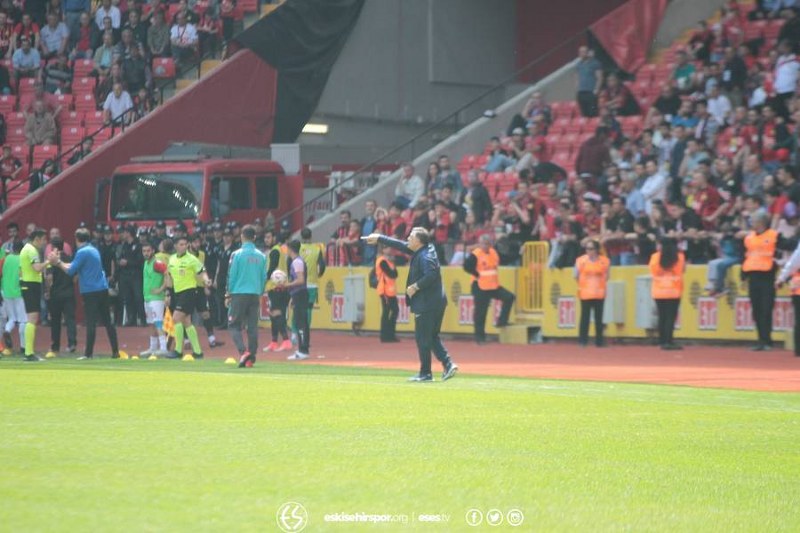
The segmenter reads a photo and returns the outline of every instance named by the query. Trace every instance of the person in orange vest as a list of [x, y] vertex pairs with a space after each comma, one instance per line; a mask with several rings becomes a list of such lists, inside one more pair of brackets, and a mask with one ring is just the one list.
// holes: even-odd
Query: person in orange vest
[[481, 344], [486, 343], [485, 328], [487, 310], [492, 299], [499, 299], [502, 303], [502, 309], [496, 325], [498, 328], [507, 326], [510, 312], [516, 296], [501, 286], [499, 280], [499, 267], [500, 263], [499, 254], [491, 245], [491, 237], [483, 234], [479, 239], [478, 246], [465, 259], [463, 269], [473, 275], [471, 290], [474, 300], [474, 334], [476, 343]]
[[581, 305], [581, 312], [579, 328], [579, 344], [583, 347], [587, 346], [590, 320], [592, 312], [594, 313], [596, 337], [596, 347], [605, 347], [603, 332], [603, 311], [607, 285], [610, 271], [610, 260], [605, 256], [599, 255], [599, 243], [594, 240], [589, 240], [585, 247], [586, 254], [577, 258], [575, 266], [575, 277], [578, 283], [578, 295]]
[[775, 288], [780, 289], [782, 285], [789, 281], [790, 287], [794, 312], [794, 326], [793, 330], [794, 338], [794, 355], [800, 358], [800, 246], [799, 244], [782, 269], [775, 283]]
[[659, 343], [662, 350], [682, 350], [682, 346], [673, 343], [673, 335], [683, 289], [683, 278], [685, 267], [685, 257], [683, 253], [679, 252], [676, 240], [671, 238], [663, 238], [660, 243], [658, 251], [652, 255], [649, 264], [649, 269], [652, 276], [651, 294], [657, 306], [658, 316]]
[[400, 342], [396, 335], [396, 323], [398, 318], [399, 310], [396, 288], [396, 279], [398, 275], [397, 270], [388, 253], [389, 248], [385, 246], [380, 246], [380, 250], [375, 263], [375, 272], [378, 282], [376, 290], [381, 300], [382, 310], [380, 332], [380, 341], [383, 343], [389, 343]]
[[758, 334], [758, 341], [752, 351], [771, 351], [772, 343], [771, 336], [773, 311], [775, 299], [775, 278], [776, 264], [774, 258], [777, 249], [791, 249], [791, 244], [770, 227], [770, 216], [764, 212], [759, 212], [752, 216], [752, 231], [748, 233], [740, 232], [737, 236], [744, 237], [745, 257], [741, 270], [743, 279], [748, 281], [748, 294], [750, 299], [752, 315]]

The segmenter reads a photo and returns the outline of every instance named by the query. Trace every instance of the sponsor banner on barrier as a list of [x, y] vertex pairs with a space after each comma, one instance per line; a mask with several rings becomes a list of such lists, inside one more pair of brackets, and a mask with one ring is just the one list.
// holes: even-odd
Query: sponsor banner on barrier
[[331, 311], [331, 321], [334, 323], [341, 323], [345, 322], [344, 317], [344, 294], [333, 294], [331, 299], [331, 303], [330, 307]]
[[400, 324], [408, 324], [410, 320], [410, 308], [408, 304], [407, 298], [403, 295], [398, 296], [398, 305], [399, 309], [397, 322]]
[[577, 299], [574, 297], [561, 297], [558, 301], [558, 328], [563, 329], [574, 329], [576, 326], [577, 304]]
[[698, 298], [698, 328], [701, 330], [707, 330], [716, 331], [718, 326], [718, 303], [716, 298], [706, 297]]
[[266, 321], [270, 319], [270, 307], [269, 300], [268, 296], [265, 294], [261, 296], [260, 303], [260, 317], [259, 317], [261, 321]]

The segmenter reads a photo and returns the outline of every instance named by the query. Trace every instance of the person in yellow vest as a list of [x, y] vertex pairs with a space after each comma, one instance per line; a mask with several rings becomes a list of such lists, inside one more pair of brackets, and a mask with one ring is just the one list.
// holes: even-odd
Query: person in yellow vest
[[676, 240], [671, 238], [663, 238], [660, 243], [658, 251], [650, 257], [649, 268], [652, 277], [651, 294], [656, 303], [658, 314], [658, 321], [659, 343], [662, 350], [682, 350], [682, 346], [673, 343], [673, 335], [683, 289], [683, 279], [685, 267], [685, 257], [683, 253], [679, 252]]
[[[311, 229], [306, 227], [301, 230], [301, 242], [300, 255], [306, 263], [308, 270], [306, 278], [309, 304], [307, 313], [309, 328], [311, 327], [312, 312], [314, 307], [318, 300], [318, 285], [319, 279], [324, 273], [326, 268], [326, 264], [324, 256], [324, 245], [321, 243], [315, 243], [311, 242], [312, 234]], [[296, 316], [292, 316], [292, 339], [293, 343], [297, 342], [298, 327], [297, 325]]]
[[396, 335], [396, 323], [398, 318], [399, 310], [396, 287], [396, 280], [398, 273], [395, 265], [392, 261], [389, 252], [390, 249], [385, 245], [381, 245], [375, 263], [375, 272], [378, 282], [376, 290], [381, 300], [382, 309], [380, 331], [380, 341], [384, 343], [389, 343], [400, 342]]
[[765, 212], [759, 212], [752, 216], [752, 229], [749, 233], [741, 232], [736, 236], [744, 237], [745, 257], [742, 267], [742, 278], [747, 280], [753, 318], [758, 334], [758, 341], [752, 351], [771, 351], [772, 343], [771, 339], [773, 310], [775, 299], [775, 278], [776, 264], [774, 258], [777, 249], [785, 249], [791, 245], [774, 230], [770, 228], [770, 216]]
[[578, 285], [578, 295], [581, 305], [581, 311], [579, 327], [579, 344], [584, 347], [588, 345], [588, 337], [591, 314], [594, 313], [596, 337], [596, 346], [601, 348], [605, 345], [603, 333], [603, 313], [607, 284], [610, 272], [610, 260], [605, 256], [599, 254], [599, 243], [594, 240], [589, 240], [585, 247], [586, 254], [577, 258], [575, 266], [575, 275]]
[[[267, 289], [270, 305], [270, 316], [272, 340], [262, 351], [275, 351], [292, 350], [292, 345], [287, 326], [287, 315], [289, 303], [289, 294], [284, 287], [277, 286], [270, 280], [274, 271], [279, 270], [287, 274], [287, 248], [284, 243], [278, 240], [283, 235], [267, 229], [265, 233], [264, 240], [268, 253]], [[283, 337], [283, 343], [278, 343], [279, 335]]]
[[474, 335], [476, 343], [481, 344], [486, 343], [485, 328], [487, 310], [492, 299], [499, 299], [502, 303], [501, 313], [496, 324], [498, 328], [507, 326], [510, 312], [516, 296], [501, 286], [499, 280], [499, 267], [500, 263], [499, 254], [491, 245], [491, 239], [489, 235], [482, 235], [479, 239], [478, 246], [465, 259], [463, 269], [474, 276], [471, 289], [474, 300]]

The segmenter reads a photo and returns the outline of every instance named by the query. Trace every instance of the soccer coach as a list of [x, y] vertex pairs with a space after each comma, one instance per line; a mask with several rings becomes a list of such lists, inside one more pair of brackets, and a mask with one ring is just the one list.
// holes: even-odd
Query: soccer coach
[[415, 316], [415, 337], [419, 354], [420, 364], [420, 373], [408, 380], [414, 382], [426, 382], [433, 381], [431, 366], [431, 350], [444, 367], [442, 381], [450, 379], [456, 374], [458, 367], [451, 359], [439, 336], [442, 322], [447, 302], [443, 287], [439, 260], [434, 247], [431, 243], [428, 231], [420, 227], [414, 227], [405, 242], [376, 233], [361, 238], [371, 245], [379, 243], [411, 255], [406, 287], [410, 308]]
[[[256, 231], [252, 225], [245, 225], [241, 231], [242, 247], [232, 254], [228, 271], [228, 281], [225, 302], [229, 310], [228, 320], [231, 336], [240, 354], [239, 367], [251, 367], [255, 361], [258, 346], [258, 322], [260, 307], [260, 298], [263, 293], [267, 278], [267, 262], [265, 254], [256, 249], [254, 243]], [[242, 336], [242, 327], [247, 328], [248, 348], [245, 348]]]

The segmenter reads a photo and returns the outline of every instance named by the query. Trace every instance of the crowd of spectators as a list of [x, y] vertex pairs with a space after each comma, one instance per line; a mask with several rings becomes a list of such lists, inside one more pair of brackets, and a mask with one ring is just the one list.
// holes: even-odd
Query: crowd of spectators
[[[331, 239], [330, 259], [337, 264], [372, 264], [375, 251], [363, 248], [357, 237], [377, 231], [403, 238], [412, 225], [430, 228], [445, 260], [456, 265], [483, 232], [494, 235], [503, 265], [518, 265], [520, 244], [530, 241], [550, 241], [550, 267], [571, 267], [589, 240], [600, 242], [613, 265], [646, 265], [660, 237], [676, 237], [690, 264], [714, 264], [708, 291], [720, 295], [725, 277], [716, 274], [743, 260], [742, 241], [756, 212], [769, 213], [773, 228], [792, 241], [800, 234], [800, 99], [798, 95], [800, 31], [800, 16], [794, 2], [763, 1], [749, 14], [736, 1], [728, 2], [713, 25], [702, 21], [688, 42], [674, 50], [674, 63], [667, 62], [661, 78], [655, 77], [657, 65], [642, 70], [642, 81], [624, 81], [620, 73], [605, 70], [589, 48], [581, 47], [576, 67], [577, 95], [575, 106], [548, 104], [541, 93], [535, 92], [504, 134], [489, 140], [483, 155], [465, 157], [469, 165], [454, 171], [445, 155], [421, 173], [406, 163], [396, 189], [396, 200], [386, 209], [369, 202], [364, 220], [351, 220], [348, 213], [342, 213], [342, 226]], [[568, 156], [555, 160], [559, 133], [553, 134], [554, 124], [574, 110], [573, 121], [588, 120], [594, 129]], [[648, 98], [653, 86], [661, 87], [659, 94]]]
[[[41, 2], [2, 0], [0, 4], [0, 93], [16, 97], [14, 104], [24, 116], [24, 139], [10, 138], [9, 117], [3, 115], [0, 121], [0, 144], [24, 144], [28, 147], [22, 155], [24, 167], [33, 154], [32, 146], [61, 144], [60, 121], [71, 109], [59, 95], [75, 95], [75, 109], [84, 112], [103, 112], [100, 123], [86, 121], [86, 134], [90, 134], [103, 125], [123, 126], [142, 118], [156, 106], [154, 79], [173, 76], [171, 67], [155, 60], [169, 57], [178, 70], [207, 53], [218, 55], [232, 36], [235, 0], [99, 0], [53, 0]], [[70, 152], [63, 160], [79, 159], [87, 155], [81, 147]], [[34, 160], [31, 176], [44, 170], [42, 162]], [[4, 193], [8, 182], [19, 177], [2, 172]], [[60, 147], [65, 154], [79, 141], [80, 137]], [[89, 96], [89, 107], [78, 108], [78, 100], [83, 104], [85, 95]], [[29, 186], [31, 191], [44, 184], [31, 181]], [[57, 171], [64, 165], [51, 160]], [[7, 116], [9, 107], [0, 111]], [[7, 202], [3, 193], [3, 208]]]

